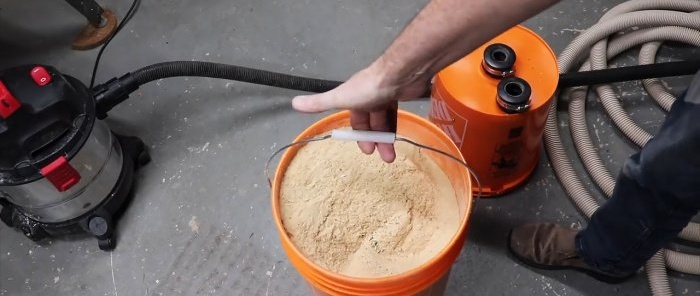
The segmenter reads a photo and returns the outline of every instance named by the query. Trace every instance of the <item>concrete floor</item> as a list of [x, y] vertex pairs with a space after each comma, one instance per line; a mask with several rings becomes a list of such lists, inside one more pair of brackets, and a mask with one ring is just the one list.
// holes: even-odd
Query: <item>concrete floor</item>
[[[262, 168], [269, 155], [323, 115], [302, 115], [290, 110], [289, 101], [297, 92], [212, 79], [182, 78], [159, 81], [142, 87], [124, 104], [113, 110], [108, 122], [116, 131], [141, 137], [150, 147], [154, 161], [140, 171], [134, 200], [119, 223], [118, 246], [112, 253], [100, 252], [94, 239], [53, 240], [41, 246], [27, 240], [21, 233], [0, 224], [0, 295], [306, 295], [309, 291], [280, 248], [270, 212], [269, 191]], [[154, 62], [173, 60], [207, 60], [330, 79], [344, 79], [373, 60], [426, 1], [390, 0], [378, 1], [318, 0], [293, 1], [155, 0], [144, 1], [135, 17], [105, 52], [98, 76], [98, 83]], [[530, 220], [556, 221], [573, 225], [585, 225], [585, 220], [571, 205], [544, 158], [529, 183], [507, 197], [479, 201], [476, 215], [472, 219], [469, 239], [452, 272], [446, 295], [649, 295], [644, 273], [621, 285], [605, 285], [577, 272], [531, 270], [508, 258], [504, 242], [509, 227]], [[22, 1], [0, 0], [0, 67], [25, 63], [47, 63], [87, 83], [96, 51], [79, 52], [70, 50], [69, 43], [84, 21], [63, 1]], [[590, 1], [565, 1], [525, 23], [543, 36], [558, 54], [579, 32], [593, 24], [609, 8], [623, 1], [602, 0]], [[593, 100], [590, 105], [591, 120], [604, 136], [602, 156], [615, 171], [634, 148], [614, 130]], [[644, 128], [657, 129], [663, 118], [657, 107], [630, 83], [625, 86], [637, 90], [625, 93], [625, 104]], [[700, 295], [700, 277], [671, 273], [671, 284], [678, 295]], [[123, 16], [131, 1], [101, 1]], [[427, 101], [404, 103], [403, 108], [426, 115]], [[693, 49], [665, 50], [668, 55], [698, 54]], [[688, 79], [673, 79], [670, 83], [680, 92]]]

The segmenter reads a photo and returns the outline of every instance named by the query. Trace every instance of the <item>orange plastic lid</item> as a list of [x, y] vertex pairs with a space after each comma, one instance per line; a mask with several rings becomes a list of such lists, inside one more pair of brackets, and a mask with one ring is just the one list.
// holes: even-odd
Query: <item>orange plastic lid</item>
[[525, 27], [519, 25], [510, 29], [486, 43], [468, 55], [447, 67], [437, 74], [436, 83], [445, 98], [451, 98], [472, 109], [484, 113], [498, 115], [506, 115], [498, 106], [496, 102], [497, 91], [496, 87], [500, 79], [491, 77], [482, 69], [482, 65], [484, 49], [489, 45], [496, 43], [502, 43], [512, 48], [516, 54], [516, 59], [514, 67], [514, 76], [526, 80], [530, 85], [532, 90], [531, 99], [531, 109], [538, 108], [547, 102], [553, 95], [558, 83], [559, 74], [556, 57], [551, 49], [541, 37]]

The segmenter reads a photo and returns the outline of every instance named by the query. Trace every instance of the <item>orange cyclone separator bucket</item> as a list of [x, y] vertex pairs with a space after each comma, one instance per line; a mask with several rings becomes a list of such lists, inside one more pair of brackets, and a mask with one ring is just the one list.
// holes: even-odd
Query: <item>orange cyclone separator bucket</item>
[[[446, 67], [435, 76], [431, 92], [431, 105], [429, 119], [447, 133], [455, 142], [481, 182], [484, 196], [497, 196], [502, 195], [525, 183], [536, 167], [539, 160], [545, 123], [558, 82], [559, 76], [556, 56], [547, 43], [537, 34], [521, 25], [517, 25], [499, 35], [452, 64]], [[502, 44], [512, 49], [516, 56], [512, 76], [526, 81], [531, 89], [529, 109], [521, 113], [513, 114], [504, 111], [497, 102], [499, 84], [504, 78], [491, 76], [483, 68], [485, 50], [491, 44]]]
[[[468, 170], [455, 161], [437, 153], [426, 150], [421, 151], [433, 159], [448, 177], [456, 194], [460, 215], [459, 228], [447, 245], [436, 255], [423, 264], [409, 271], [396, 275], [378, 278], [362, 278], [346, 276], [328, 270], [309, 260], [294, 244], [286, 231], [282, 220], [280, 200], [280, 191], [285, 172], [302, 145], [295, 145], [288, 149], [283, 155], [275, 172], [271, 195], [272, 211], [283, 249], [292, 264], [311, 286], [314, 295], [361, 295], [365, 296], [392, 295], [440, 295], [444, 289], [451, 268], [462, 249], [467, 235], [467, 229], [473, 203], [471, 178]], [[439, 149], [463, 160], [459, 150], [445, 133], [427, 120], [411, 113], [399, 109], [397, 135], [415, 140], [419, 143]], [[296, 142], [329, 132], [334, 129], [350, 126], [350, 111], [343, 111], [324, 118], [309, 127], [296, 137]]]

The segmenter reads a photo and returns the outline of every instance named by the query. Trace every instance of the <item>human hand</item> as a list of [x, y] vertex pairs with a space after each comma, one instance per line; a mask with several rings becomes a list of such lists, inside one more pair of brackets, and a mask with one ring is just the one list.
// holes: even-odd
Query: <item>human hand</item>
[[[351, 110], [350, 122], [353, 129], [390, 132], [396, 132], [398, 101], [414, 99], [424, 94], [428, 86], [428, 80], [415, 77], [397, 79], [385, 74], [380, 66], [373, 65], [358, 72], [347, 81], [331, 91], [319, 94], [295, 97], [293, 101], [293, 107], [298, 111], [310, 113], [322, 112], [333, 109], [347, 109]], [[393, 144], [366, 142], [358, 142], [359, 149], [366, 154], [372, 154], [376, 149], [385, 162], [390, 163], [394, 161], [396, 155]]]

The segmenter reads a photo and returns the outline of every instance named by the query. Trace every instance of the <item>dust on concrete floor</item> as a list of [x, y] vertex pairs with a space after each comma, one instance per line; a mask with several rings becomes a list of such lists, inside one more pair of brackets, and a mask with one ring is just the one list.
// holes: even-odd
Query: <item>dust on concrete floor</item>
[[[323, 115], [300, 115], [289, 109], [289, 100], [296, 92], [212, 79], [181, 78], [158, 81], [140, 88], [128, 102], [114, 109], [108, 122], [116, 131], [140, 137], [150, 146], [154, 161], [140, 171], [134, 200], [119, 225], [118, 247], [113, 253], [100, 252], [94, 239], [54, 240], [41, 247], [29, 241], [19, 233], [0, 224], [0, 295], [306, 295], [308, 290], [279, 247], [270, 213], [267, 183], [262, 172], [266, 157]], [[374, 1], [249, 1], [144, 0], [135, 17], [105, 52], [97, 79], [98, 83], [154, 62], [173, 60], [209, 60], [315, 77], [343, 80], [377, 56], [425, 1]], [[585, 220], [571, 205], [544, 159], [527, 185], [506, 197], [480, 201], [472, 222], [469, 240], [452, 273], [447, 295], [643, 295], [650, 294], [643, 273], [622, 285], [605, 285], [578, 273], [531, 270], [508, 258], [505, 246], [507, 229], [519, 223], [536, 219], [585, 226]], [[33, 62], [50, 64], [86, 82], [97, 50], [79, 52], [70, 50], [69, 44], [84, 22], [64, 1], [4, 1], [0, 2], [0, 67]], [[606, 10], [623, 1], [594, 0], [565, 1], [525, 23], [544, 37], [558, 53], [582, 30], [593, 24]], [[637, 90], [627, 94], [635, 118], [646, 128], [656, 128], [662, 120], [654, 105]], [[615, 170], [634, 148], [622, 139], [604, 142], [603, 157]], [[678, 295], [700, 295], [699, 278], [672, 273], [671, 285]], [[620, 138], [593, 102], [589, 116], [601, 116], [598, 131]], [[104, 0], [104, 4], [123, 16], [131, 1]], [[404, 108], [424, 115], [427, 111], [427, 101], [405, 103]]]

